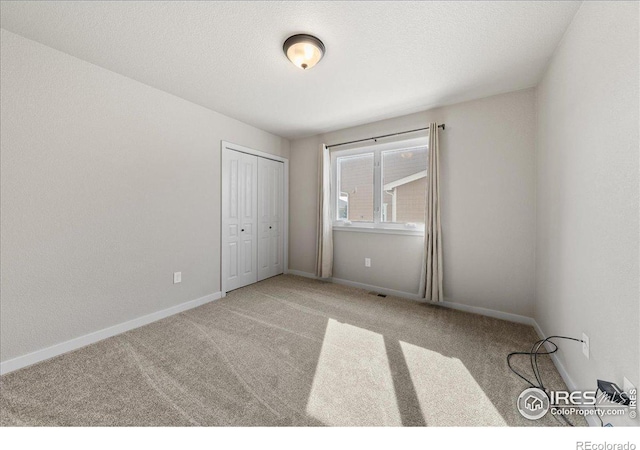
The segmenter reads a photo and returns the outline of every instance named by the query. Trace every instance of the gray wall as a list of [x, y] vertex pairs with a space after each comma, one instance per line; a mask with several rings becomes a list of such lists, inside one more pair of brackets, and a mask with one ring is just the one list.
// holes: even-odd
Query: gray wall
[[320, 143], [318, 135], [305, 139], [291, 141], [291, 154], [289, 168], [290, 172], [289, 183], [289, 268], [308, 273], [314, 273], [316, 257], [316, 232], [318, 184], [318, 150]]
[[[317, 188], [317, 153], [320, 143], [330, 144], [422, 127], [433, 121], [446, 124], [446, 130], [441, 132], [442, 212], [445, 296], [448, 301], [528, 316], [532, 316], [534, 295], [535, 197], [535, 92], [528, 89], [355, 127], [291, 142], [290, 212], [290, 269], [314, 273]], [[419, 285], [419, 265], [423, 238], [417, 237], [336, 231], [334, 250], [335, 277], [347, 280], [417, 294]], [[364, 268], [364, 257], [372, 257], [372, 268]]]
[[[4, 361], [79, 336], [219, 291], [220, 140], [225, 140], [283, 156], [290, 154], [288, 141], [55, 50], [3, 30], [1, 36], [1, 222], [0, 359]], [[172, 272], [183, 271], [182, 284], [172, 285]]]
[[639, 275], [639, 94], [638, 2], [584, 2], [557, 51], [538, 89], [537, 228], [537, 297], [535, 305], [535, 318], [545, 333], [580, 337], [584, 331], [591, 339], [591, 360], [582, 355], [579, 344], [562, 346], [559, 357], [579, 388], [593, 390], [597, 377], [622, 384], [624, 375], [639, 387], [640, 296]]
[[[334, 277], [339, 279], [357, 282], [403, 292], [407, 292], [406, 286], [415, 286], [414, 291], [409, 293], [416, 294], [418, 289], [415, 281], [420, 279], [420, 273], [422, 265], [422, 252], [423, 238], [415, 236], [384, 234], [374, 234], [350, 231], [334, 231], [334, 248], [336, 252], [334, 259]], [[364, 268], [364, 257], [372, 258], [372, 268]], [[398, 270], [398, 266], [402, 266], [402, 270]]]

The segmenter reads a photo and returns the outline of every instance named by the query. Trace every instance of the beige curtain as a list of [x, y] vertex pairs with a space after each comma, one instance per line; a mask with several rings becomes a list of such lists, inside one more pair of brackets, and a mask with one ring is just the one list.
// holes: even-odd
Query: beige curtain
[[427, 199], [425, 225], [425, 235], [423, 265], [420, 287], [420, 293], [427, 301], [438, 302], [444, 301], [443, 288], [442, 238], [441, 232], [439, 183], [440, 179], [439, 160], [439, 143], [438, 128], [436, 123], [431, 123], [429, 127], [429, 154], [427, 184]]
[[328, 278], [332, 276], [333, 258], [332, 224], [331, 209], [331, 162], [329, 150], [323, 143], [319, 151], [319, 160], [318, 169], [319, 175], [317, 231], [317, 249], [316, 276], [323, 278]]

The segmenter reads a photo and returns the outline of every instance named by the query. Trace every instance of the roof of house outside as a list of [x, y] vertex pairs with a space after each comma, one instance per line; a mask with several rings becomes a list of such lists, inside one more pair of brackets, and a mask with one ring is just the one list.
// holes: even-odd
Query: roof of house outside
[[[383, 177], [382, 183], [385, 187], [397, 181], [412, 177], [419, 173], [423, 172], [426, 177], [426, 172], [428, 156], [427, 146], [418, 147], [390, 152], [384, 152], [382, 157]], [[396, 184], [396, 186], [421, 178], [421, 177], [409, 179], [403, 183]]]

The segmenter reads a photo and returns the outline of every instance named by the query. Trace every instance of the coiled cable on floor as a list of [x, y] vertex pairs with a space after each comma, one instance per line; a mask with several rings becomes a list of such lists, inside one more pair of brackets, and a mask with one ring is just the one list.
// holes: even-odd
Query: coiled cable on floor
[[[580, 339], [564, 336], [555, 335], [536, 341], [529, 352], [512, 352], [507, 355], [507, 364], [510, 370], [526, 382], [532, 387], [540, 389], [547, 393], [548, 393], [543, 383], [538, 364], [538, 355], [550, 355], [558, 351], [558, 346], [550, 339], [562, 339], [571, 340], [579, 342], [584, 342]], [[535, 378], [535, 383], [513, 368], [511, 364], [511, 358], [517, 355], [524, 355], [529, 356], [532, 370]], [[554, 347], [551, 350], [542, 352], [540, 350], [547, 342]], [[559, 414], [568, 426], [574, 426], [565, 416], [564, 414]]]

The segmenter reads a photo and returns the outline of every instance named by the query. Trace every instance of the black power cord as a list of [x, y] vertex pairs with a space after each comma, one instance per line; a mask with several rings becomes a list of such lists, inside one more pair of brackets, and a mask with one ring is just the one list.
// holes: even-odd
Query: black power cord
[[[539, 340], [533, 344], [530, 352], [513, 352], [507, 355], [507, 363], [510, 370], [526, 382], [532, 387], [540, 389], [547, 393], [548, 393], [543, 383], [538, 364], [538, 355], [550, 355], [558, 351], [558, 346], [550, 339], [562, 339], [571, 340], [579, 342], [584, 342], [580, 339], [564, 336], [555, 335]], [[535, 379], [535, 383], [513, 368], [511, 364], [511, 358], [516, 355], [526, 355], [530, 357], [531, 366]], [[552, 344], [553, 348], [551, 351], [540, 352], [540, 349], [547, 343]], [[570, 426], [574, 426], [567, 418], [564, 414], [560, 414], [563, 420]]]

